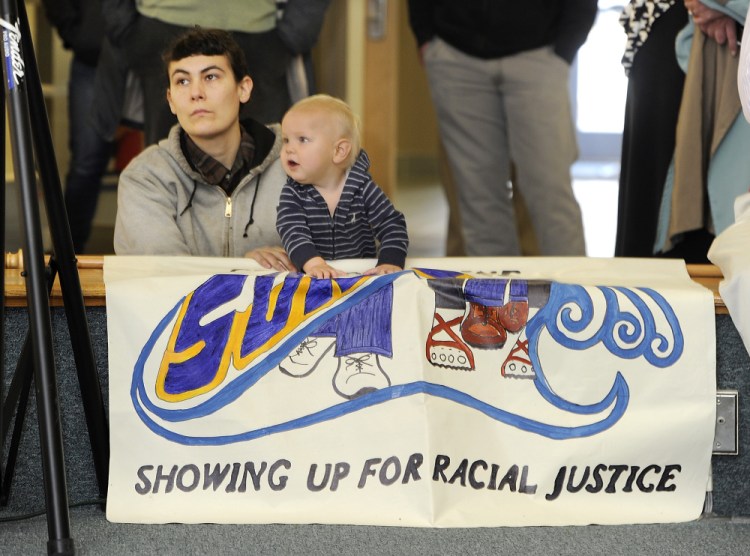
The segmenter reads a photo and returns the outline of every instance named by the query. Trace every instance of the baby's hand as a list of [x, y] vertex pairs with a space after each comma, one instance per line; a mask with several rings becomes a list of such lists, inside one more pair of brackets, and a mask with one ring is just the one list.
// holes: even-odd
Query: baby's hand
[[363, 272], [363, 275], [382, 275], [394, 273], [404, 270], [402, 268], [395, 265], [389, 264], [382, 264]]
[[305, 273], [315, 278], [328, 279], [332, 278], [343, 277], [347, 275], [347, 273], [336, 269], [327, 264], [321, 257], [315, 257], [305, 262], [303, 269]]

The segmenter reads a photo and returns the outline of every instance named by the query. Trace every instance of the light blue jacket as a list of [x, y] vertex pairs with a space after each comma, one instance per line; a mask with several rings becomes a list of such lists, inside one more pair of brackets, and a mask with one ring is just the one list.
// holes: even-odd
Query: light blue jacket
[[[716, 236], [734, 222], [734, 201], [736, 197], [748, 191], [750, 184], [750, 125], [739, 111], [733, 125], [727, 133], [709, 162], [707, 180], [707, 192], [714, 232]], [[668, 231], [674, 182], [674, 160], [667, 174], [659, 217], [654, 252], [661, 252], [668, 243]], [[709, 0], [701, 0], [705, 5], [728, 15], [743, 25], [750, 5], [750, 0], [728, 0], [724, 2]], [[694, 34], [696, 30], [692, 19], [676, 38], [676, 53], [678, 62], [683, 71], [687, 71], [688, 61]]]

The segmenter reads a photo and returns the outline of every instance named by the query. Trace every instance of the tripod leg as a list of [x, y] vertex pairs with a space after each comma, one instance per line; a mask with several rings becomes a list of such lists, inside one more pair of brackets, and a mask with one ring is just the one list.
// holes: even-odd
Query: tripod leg
[[39, 169], [55, 256], [53, 260], [59, 275], [66, 315], [92, 451], [100, 498], [106, 498], [108, 485], [109, 439], [107, 420], [90, 335], [71, 235], [44, 102], [42, 89], [25, 11], [24, 3], [19, 3], [19, 13], [25, 58], [25, 70], [28, 99], [31, 108], [30, 116], [37, 163]]
[[[27, 331], [14, 374], [8, 390], [4, 404], [0, 412], [0, 440], [5, 439], [14, 411], [15, 415], [13, 434], [8, 448], [7, 465], [0, 484], [0, 506], [7, 506], [16, 465], [18, 450], [20, 445], [28, 403], [33, 374], [30, 331]], [[49, 295], [53, 287], [56, 274], [50, 270], [47, 276], [47, 290]]]
[[[4, 452], [4, 435], [1, 431], [5, 430], [3, 413], [4, 399], [5, 343], [5, 274], [4, 270], [5, 266], [5, 256], [3, 256], [3, 272], [0, 278], [0, 396], [0, 493], [4, 488], [3, 456]], [[0, 220], [2, 220], [2, 225], [0, 225], [0, 243], [3, 247], [3, 254], [5, 251], [5, 221], [3, 217], [6, 215], [6, 180], [5, 155], [0, 162], [0, 184], [2, 187], [0, 194]], [[5, 112], [0, 110], [0, 129], [5, 130]], [[0, 87], [0, 106], [5, 106], [5, 94], [4, 87]], [[5, 154], [5, 133], [0, 136], [0, 148]]]
[[10, 126], [15, 176], [20, 188], [21, 211], [24, 233], [24, 265], [27, 270], [26, 285], [29, 320], [34, 356], [35, 385], [36, 389], [49, 538], [47, 546], [49, 553], [69, 554], [74, 552], [74, 543], [70, 536], [70, 525], [60, 416], [52, 344], [49, 298], [46, 287], [39, 209], [36, 196], [33, 153], [31, 143], [28, 101], [25, 88], [21, 29], [15, 0], [3, 0], [1, 21], [6, 59], [3, 68], [7, 96], [6, 100]]
[[[15, 385], [18, 389], [18, 396], [13, 400], [5, 401], [13, 407], [18, 403], [15, 417], [13, 433], [8, 450], [7, 464], [4, 475], [3, 486], [0, 490], [0, 506], [7, 506], [17, 458], [17, 454], [20, 444], [33, 375], [31, 365], [30, 339], [28, 333], [22, 349], [13, 383], [9, 391], [9, 399]], [[19, 377], [22, 382], [16, 386], [15, 379]]]

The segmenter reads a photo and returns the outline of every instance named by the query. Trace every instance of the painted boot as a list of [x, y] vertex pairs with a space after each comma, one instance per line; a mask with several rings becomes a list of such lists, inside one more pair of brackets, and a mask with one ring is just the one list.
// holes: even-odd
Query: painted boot
[[508, 300], [493, 316], [496, 321], [507, 331], [511, 333], [517, 333], [527, 324], [529, 310], [528, 297], [528, 288], [526, 280], [511, 280], [509, 288]]
[[461, 336], [470, 346], [482, 349], [499, 349], [503, 347], [507, 338], [507, 333], [503, 326], [490, 316], [496, 312], [498, 308], [490, 307], [473, 302], [469, 304], [469, 311], [466, 317], [461, 324]]

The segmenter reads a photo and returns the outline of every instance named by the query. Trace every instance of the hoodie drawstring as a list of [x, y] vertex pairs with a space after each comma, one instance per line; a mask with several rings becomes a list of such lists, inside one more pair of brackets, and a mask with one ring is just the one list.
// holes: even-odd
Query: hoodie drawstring
[[243, 237], [247, 239], [248, 235], [247, 230], [254, 222], [253, 216], [254, 212], [254, 207], [259, 187], [260, 172], [256, 177], [255, 189], [251, 203], [249, 219], [244, 229]]
[[[248, 235], [247, 230], [254, 222], [254, 208], [257, 197], [259, 187], [260, 173], [256, 176], [255, 183], [255, 189], [251, 203], [249, 218], [244, 230], [243, 237], [247, 239]], [[186, 211], [192, 207], [192, 202], [197, 190], [198, 182], [194, 180], [194, 187], [187, 204], [184, 209], [180, 212], [180, 216], [184, 215]]]
[[185, 212], [192, 207], [192, 202], [197, 190], [198, 184], [198, 183], [195, 179], [194, 181], [194, 185], [193, 190], [190, 196], [187, 204], [185, 208], [180, 212], [180, 216], [184, 215]]

